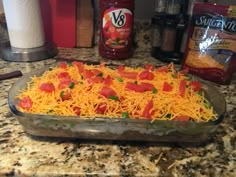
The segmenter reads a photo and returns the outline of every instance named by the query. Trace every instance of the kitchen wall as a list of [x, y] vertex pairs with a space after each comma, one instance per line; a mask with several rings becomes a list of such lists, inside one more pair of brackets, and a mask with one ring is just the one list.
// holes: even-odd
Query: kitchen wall
[[[146, 20], [151, 18], [152, 15], [153, 17], [154, 12], [155, 0], [135, 0], [135, 10], [134, 15], [135, 13], [135, 19], [142, 20]], [[99, 0], [92, 0], [94, 1], [95, 11], [95, 21], [98, 22], [99, 14]], [[145, 2], [145, 6], [144, 4]]]
[[[135, 8], [134, 15], [135, 21], [140, 22], [150, 22], [151, 20], [151, 18], [154, 14], [154, 10], [155, 4], [157, 0], [135, 0]], [[229, 5], [236, 5], [236, 0], [208, 0], [208, 2], [220, 4]], [[95, 26], [98, 27], [99, 19], [99, 0], [92, 0], [94, 1], [95, 11]], [[147, 27], [148, 29], [148, 26]]]
[[[138, 20], [150, 20], [154, 13], [154, 9], [156, 0], [135, 0], [135, 10], [134, 15], [135, 13], [135, 19]], [[214, 3], [226, 5], [236, 5], [236, 0], [208, 0], [209, 2]], [[98, 4], [99, 0], [93, 0], [95, 1], [96, 11], [98, 14]]]
[[[135, 0], [135, 18], [141, 20], [150, 19], [151, 17], [154, 13], [154, 9], [156, 0]], [[236, 5], [236, 0], [207, 0], [210, 2], [221, 4], [228, 5]], [[95, 7], [97, 14], [98, 12], [98, 4], [99, 0], [94, 0], [95, 2]], [[4, 10], [3, 9], [2, 0], [0, 0], [0, 12], [1, 14]]]
[[[142, 20], [146, 19], [150, 19], [151, 17], [154, 13], [154, 9], [156, 0], [136, 0], [135, 3], [135, 18], [138, 19]], [[208, 0], [208, 2], [220, 4], [227, 5], [236, 5], [236, 0]]]
[[[154, 9], [156, 0], [135, 0], [135, 19], [143, 20], [147, 20], [151, 18], [151, 17], [154, 13]], [[236, 0], [207, 0], [210, 2], [221, 4], [228, 5], [236, 5]], [[98, 8], [98, 4], [99, 0], [94, 0], [95, 2], [95, 9], [97, 15], [99, 12]], [[0, 0], [0, 13], [2, 13], [4, 11], [2, 3], [2, 0]], [[98, 17], [98, 15], [95, 16]]]
[[2, 0], [0, 0], [0, 13], [3, 13], [4, 12], [3, 5], [3, 4]]
[[135, 3], [135, 12], [134, 12], [136, 20], [137, 19], [150, 19], [151, 15], [152, 17], [154, 13], [155, 1], [157, 0], [136, 0]]

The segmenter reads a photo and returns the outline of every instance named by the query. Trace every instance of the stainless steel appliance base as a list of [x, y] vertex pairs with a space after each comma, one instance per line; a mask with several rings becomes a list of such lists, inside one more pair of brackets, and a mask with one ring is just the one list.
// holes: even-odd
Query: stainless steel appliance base
[[12, 47], [9, 41], [8, 45], [6, 42], [5, 44], [1, 46], [0, 51], [0, 56], [3, 60], [17, 62], [33, 61], [37, 61], [46, 59], [54, 57], [56, 54], [57, 56], [58, 51], [56, 47], [53, 43], [47, 43], [43, 46], [35, 48], [28, 48], [28, 49]]

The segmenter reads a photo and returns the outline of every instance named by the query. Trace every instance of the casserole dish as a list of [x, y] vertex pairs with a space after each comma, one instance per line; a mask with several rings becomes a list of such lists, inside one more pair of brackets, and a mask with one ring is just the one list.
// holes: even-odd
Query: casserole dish
[[215, 120], [207, 122], [181, 121], [171, 120], [159, 120], [151, 121], [147, 119], [112, 118], [96, 117], [91, 119], [81, 118], [78, 116], [69, 116], [47, 115], [34, 114], [21, 112], [17, 107], [18, 100], [16, 97], [22, 89], [26, 88], [27, 84], [31, 79], [32, 76], [40, 76], [48, 69], [42, 69], [40, 70], [34, 71], [25, 75], [16, 82], [11, 88], [9, 92], [8, 103], [11, 111], [17, 118], [27, 133], [34, 136], [59, 137], [68, 138], [91, 139], [114, 140], [141, 141], [164, 142], [198, 143], [205, 141], [217, 128], [224, 118], [226, 104], [223, 95], [211, 84], [205, 81], [201, 81], [202, 85], [202, 89], [205, 93], [206, 98], [210, 102], [218, 116]]

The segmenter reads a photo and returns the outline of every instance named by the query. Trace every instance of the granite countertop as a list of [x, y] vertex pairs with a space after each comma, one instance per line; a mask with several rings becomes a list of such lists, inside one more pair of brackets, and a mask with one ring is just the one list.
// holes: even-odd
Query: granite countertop
[[[232, 177], [236, 176], [236, 109], [236, 77], [234, 77], [231, 85], [223, 86], [216, 85], [224, 95], [227, 103], [227, 112], [224, 120], [215, 133], [210, 137], [208, 142], [202, 144], [197, 146], [184, 146], [180, 144], [164, 144], [148, 142], [127, 142], [99, 141], [71, 140], [33, 137], [25, 133], [22, 127], [17, 120], [9, 110], [7, 103], [8, 91], [17, 78], [0, 81], [0, 176], [38, 176], [42, 177], [67, 176], [159, 176], [189, 177], [191, 176], [218, 177]], [[55, 58], [36, 62], [8, 62], [0, 59], [0, 73], [4, 73], [16, 70], [20, 70], [24, 73], [51, 65], [56, 62]], [[97, 49], [67, 49], [61, 48], [57, 57], [85, 60], [96, 60], [100, 59], [97, 53]], [[121, 62], [127, 64], [133, 64], [150, 62], [159, 65], [163, 65], [163, 63], [151, 57], [149, 53], [144, 50], [137, 50], [133, 58]], [[122, 61], [115, 61], [114, 62], [119, 63]], [[110, 62], [108, 59], [104, 62]]]

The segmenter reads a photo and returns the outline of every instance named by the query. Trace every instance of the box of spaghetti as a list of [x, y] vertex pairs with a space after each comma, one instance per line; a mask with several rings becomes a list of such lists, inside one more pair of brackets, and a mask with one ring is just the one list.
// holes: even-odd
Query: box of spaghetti
[[219, 5], [207, 3], [194, 3], [193, 14], [191, 21], [188, 39], [188, 43], [186, 49], [185, 56], [182, 65], [182, 69], [188, 69], [191, 74], [197, 75], [204, 79], [221, 84], [229, 84], [233, 73], [236, 71], [236, 6], [229, 6]]

